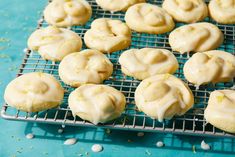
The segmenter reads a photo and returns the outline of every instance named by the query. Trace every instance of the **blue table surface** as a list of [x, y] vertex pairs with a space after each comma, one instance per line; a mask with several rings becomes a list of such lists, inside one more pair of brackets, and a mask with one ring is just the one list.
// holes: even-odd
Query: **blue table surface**
[[[124, 131], [113, 131], [109, 133], [102, 129], [96, 129], [77, 127], [66, 127], [63, 134], [58, 134], [57, 131], [60, 126], [22, 122], [8, 121], [0, 118], [0, 157], [47, 157], [74, 157], [82, 155], [83, 156], [105, 156], [109, 157], [122, 156], [133, 156], [137, 157], [144, 156], [173, 156], [177, 157], [190, 156], [211, 156], [215, 157], [224, 156], [235, 156], [235, 140], [233, 139], [195, 137], [178, 135], [153, 133], [147, 133], [142, 137], [137, 137], [136, 132]], [[22, 60], [23, 54], [23, 50], [26, 46], [26, 42], [29, 35], [35, 28], [41, 13], [47, 2], [46, 0], [0, 0], [0, 69], [0, 101], [3, 105], [3, 95], [5, 87], [9, 81], [13, 79]], [[104, 149], [101, 153], [93, 153], [91, 150], [91, 146], [96, 143], [103, 145]], [[75, 145], [69, 146], [63, 145], [64, 139], [76, 137], [78, 141]], [[205, 151], [200, 148], [200, 144], [203, 139], [211, 146], [211, 150]], [[32, 131], [36, 138], [30, 140], [25, 138], [26, 133], [31, 133]], [[161, 148], [157, 148], [155, 144], [160, 140], [165, 143], [165, 147]], [[196, 147], [196, 152], [192, 152], [192, 147]]]

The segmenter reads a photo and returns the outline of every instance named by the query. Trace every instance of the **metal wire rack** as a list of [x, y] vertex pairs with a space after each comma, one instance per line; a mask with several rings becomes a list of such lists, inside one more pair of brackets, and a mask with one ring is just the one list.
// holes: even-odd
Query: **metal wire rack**
[[[59, 63], [53, 63], [50, 61], [46, 61], [41, 58], [40, 55], [29, 50], [25, 55], [17, 76], [30, 72], [39, 71], [53, 74], [62, 84], [66, 91], [63, 104], [60, 107], [37, 113], [29, 113], [20, 111], [13, 108], [6, 104], [3, 105], [1, 112], [1, 116], [6, 119], [12, 120], [27, 121], [55, 124], [91, 127], [100, 127], [104, 128], [128, 130], [138, 131], [159, 132], [165, 133], [169, 132], [179, 134], [191, 135], [212, 136], [235, 137], [235, 136], [220, 130], [207, 123], [204, 118], [204, 110], [207, 104], [210, 92], [214, 90], [232, 88], [234, 85], [234, 81], [227, 83], [220, 83], [213, 85], [200, 86], [198, 90], [191, 84], [186, 81], [183, 74], [183, 67], [188, 58], [188, 55], [182, 55], [174, 52], [174, 54], [178, 60], [180, 66], [179, 70], [175, 74], [175, 75], [185, 81], [192, 90], [195, 97], [195, 104], [193, 108], [184, 115], [179, 117], [175, 117], [170, 120], [165, 120], [162, 124], [156, 120], [152, 119], [143, 113], [138, 111], [134, 102], [134, 92], [139, 83], [139, 81], [131, 77], [124, 76], [120, 69], [120, 65], [118, 62], [118, 58], [123, 51], [117, 52], [107, 55], [114, 65], [114, 71], [112, 76], [103, 83], [116, 88], [125, 94], [127, 101], [127, 106], [121, 117], [113, 121], [106, 123], [107, 124], [94, 125], [77, 117], [73, 117], [67, 103], [67, 99], [70, 92], [74, 89], [64, 84], [60, 79], [58, 75], [58, 67]], [[169, 33], [161, 35], [153, 35], [133, 32], [132, 39], [132, 45], [128, 48], [140, 48], [149, 47], [171, 49], [168, 42], [168, 37]], [[95, 19], [103, 17], [124, 20], [124, 13], [120, 12], [112, 13], [104, 11], [96, 4], [95, 0], [88, 0], [93, 10], [93, 15], [91, 20], [84, 26], [77, 26], [70, 28], [77, 33], [83, 38], [84, 34], [90, 27], [91, 22]], [[225, 36], [225, 41], [218, 49], [229, 52], [235, 55], [235, 25], [222, 25], [215, 22], [208, 17], [205, 21], [213, 23], [219, 27], [223, 32]], [[49, 25], [43, 20], [43, 15], [42, 18], [38, 23], [38, 28]], [[149, 3], [160, 5], [162, 4], [162, 0], [148, 0]], [[182, 23], [177, 23], [177, 27], [183, 25]], [[86, 48], [84, 44], [83, 49]]]

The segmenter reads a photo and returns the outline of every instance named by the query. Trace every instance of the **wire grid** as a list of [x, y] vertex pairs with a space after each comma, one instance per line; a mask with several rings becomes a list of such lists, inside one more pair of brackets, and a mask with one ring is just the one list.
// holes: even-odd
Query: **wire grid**
[[[21, 65], [17, 77], [25, 73], [39, 71], [52, 74], [61, 82], [66, 91], [63, 103], [60, 107], [37, 113], [29, 113], [17, 110], [11, 107], [7, 104], [4, 104], [1, 113], [2, 117], [6, 119], [13, 120], [28, 121], [45, 123], [56, 124], [79, 126], [100, 127], [104, 128], [154, 132], [169, 132], [178, 134], [212, 136], [235, 137], [235, 136], [220, 130], [207, 123], [204, 118], [204, 110], [208, 101], [210, 92], [219, 89], [226, 89], [234, 87], [234, 81], [226, 83], [220, 83], [213, 85], [212, 84], [201, 86], [198, 90], [184, 78], [183, 71], [183, 67], [189, 56], [180, 54], [174, 51], [174, 53], [180, 65], [175, 75], [187, 83], [195, 96], [195, 106], [184, 115], [174, 117], [170, 120], [165, 120], [162, 124], [156, 120], [152, 119], [143, 113], [138, 111], [135, 105], [134, 98], [134, 93], [140, 81], [122, 74], [120, 65], [118, 62], [119, 55], [125, 50], [106, 55], [114, 65], [114, 71], [112, 76], [103, 83], [116, 88], [125, 94], [127, 101], [127, 106], [125, 110], [119, 118], [105, 124], [94, 125], [77, 117], [73, 117], [67, 103], [69, 93], [75, 89], [65, 84], [60, 80], [58, 73], [58, 62], [54, 63], [50, 61], [46, 61], [41, 58], [40, 55], [29, 50], [25, 55], [22, 65]], [[142, 48], [147, 47], [171, 49], [168, 42], [168, 33], [161, 35], [153, 35], [133, 32], [132, 37], [132, 45], [128, 48]], [[95, 0], [88, 0], [93, 10], [93, 15], [90, 21], [84, 26], [75, 26], [70, 29], [74, 31], [83, 38], [85, 33], [90, 27], [91, 22], [95, 19], [103, 17], [124, 20], [124, 13], [120, 12], [112, 13], [104, 11], [96, 4]], [[213, 23], [219, 27], [223, 32], [225, 36], [224, 43], [217, 49], [226, 51], [235, 55], [235, 25], [222, 25], [215, 22], [208, 17], [205, 21]], [[38, 28], [47, 26], [48, 24], [42, 18], [38, 23]], [[160, 5], [162, 4], [162, 0], [148, 0], [149, 3]], [[177, 27], [184, 25], [181, 23], [177, 23]], [[86, 49], [85, 44], [83, 44], [83, 49]]]

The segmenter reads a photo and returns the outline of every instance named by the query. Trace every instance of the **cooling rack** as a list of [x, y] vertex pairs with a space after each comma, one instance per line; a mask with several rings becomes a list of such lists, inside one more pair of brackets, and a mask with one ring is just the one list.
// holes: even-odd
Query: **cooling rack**
[[[54, 63], [44, 60], [35, 52], [28, 50], [25, 54], [17, 76], [19, 76], [25, 73], [39, 71], [52, 74], [61, 82], [66, 91], [62, 105], [60, 107], [41, 112], [33, 113], [22, 112], [11, 107], [7, 104], [4, 104], [1, 111], [1, 116], [6, 119], [10, 120], [27, 121], [44, 123], [90, 127], [97, 127], [114, 129], [140, 131], [156, 132], [192, 135], [223, 137], [235, 137], [235, 136], [220, 130], [207, 123], [204, 118], [204, 110], [207, 104], [210, 92], [219, 89], [226, 89], [234, 87], [234, 80], [227, 83], [220, 83], [213, 85], [200, 86], [198, 89], [185, 80], [183, 73], [183, 67], [189, 56], [185, 55], [181, 55], [175, 51], [174, 53], [180, 65], [178, 70], [175, 75], [189, 85], [195, 97], [195, 102], [194, 107], [183, 116], [177, 116], [170, 120], [165, 120], [162, 124], [156, 120], [152, 119], [143, 113], [138, 111], [135, 106], [134, 97], [134, 93], [136, 88], [140, 82], [131, 77], [124, 76], [121, 71], [120, 64], [117, 62], [120, 55], [124, 50], [107, 55], [114, 65], [114, 71], [112, 76], [103, 83], [116, 88], [125, 94], [127, 102], [127, 106], [125, 110], [119, 118], [105, 124], [94, 125], [77, 117], [73, 117], [67, 103], [67, 99], [70, 92], [74, 90], [73, 88], [64, 84], [60, 79], [58, 75], [58, 62]], [[171, 49], [168, 42], [168, 37], [169, 33], [161, 35], [153, 35], [133, 32], [132, 39], [132, 45], [128, 48], [142, 48], [147, 47]], [[77, 26], [70, 28], [83, 38], [84, 34], [90, 27], [91, 22], [95, 19], [103, 17], [124, 20], [124, 13], [119, 12], [115, 13], [104, 11], [96, 4], [95, 0], [88, 0], [93, 10], [93, 15], [90, 21], [84, 26]], [[218, 49], [226, 51], [235, 55], [235, 25], [222, 25], [215, 22], [208, 17], [205, 21], [213, 23], [219, 27], [223, 32], [225, 36], [224, 42]], [[38, 22], [38, 28], [47, 26], [48, 24], [44, 21], [43, 16]], [[162, 4], [162, 0], [148, 0], [149, 3], [160, 5]], [[183, 25], [182, 23], [177, 23], [177, 27]], [[86, 49], [85, 45], [83, 43], [83, 49]]]

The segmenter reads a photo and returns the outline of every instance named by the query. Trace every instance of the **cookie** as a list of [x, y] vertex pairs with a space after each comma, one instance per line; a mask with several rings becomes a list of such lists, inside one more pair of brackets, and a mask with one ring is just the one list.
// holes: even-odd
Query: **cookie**
[[211, 0], [209, 4], [209, 12], [211, 17], [217, 22], [223, 24], [235, 24], [235, 1], [233, 0]]
[[200, 85], [207, 84], [211, 82], [214, 83], [231, 81], [235, 76], [235, 56], [229, 53], [222, 51], [217, 50], [213, 50], [211, 51], [210, 51], [199, 53], [194, 54], [185, 64], [183, 69], [185, 77], [188, 81], [196, 85]]
[[119, 11], [125, 11], [131, 6], [135, 4], [145, 2], [145, 0], [96, 0], [96, 2], [100, 7], [106, 11], [116, 12]]
[[216, 90], [211, 93], [209, 99], [208, 104], [205, 110], [204, 116], [207, 122], [218, 128], [227, 132], [234, 133], [235, 133], [235, 91], [233, 90]]
[[59, 27], [67, 27], [79, 25], [84, 25], [90, 18], [92, 14], [92, 9], [88, 2], [85, 0], [53, 0], [52, 2], [48, 4], [44, 11], [44, 17], [47, 22], [51, 25], [53, 25]]
[[173, 17], [175, 21], [187, 23], [194, 23], [200, 21], [201, 21], [207, 17], [208, 15], [208, 9], [206, 3], [203, 1], [205, 0], [164, 0], [164, 1], [162, 5], [163, 9], [164, 9]]
[[64, 90], [60, 84], [52, 75], [44, 73], [36, 72], [32, 72], [34, 73], [28, 73], [20, 76], [10, 82], [5, 89], [4, 98], [7, 104], [19, 110], [25, 111], [28, 112], [37, 112], [53, 108], [59, 106], [63, 99], [64, 95]]
[[107, 79], [112, 75], [113, 69], [113, 65], [107, 57], [102, 53], [96, 50], [95, 50], [87, 49], [89, 50], [84, 50], [80, 52], [73, 53], [67, 56], [63, 59], [59, 65], [59, 75], [63, 82], [73, 87], [78, 87], [83, 84], [91, 83], [96, 84], [102, 83], [105, 79]]
[[88, 48], [95, 49], [100, 51], [104, 53], [110, 53], [124, 49], [128, 47], [131, 43], [131, 31], [127, 25], [123, 22], [119, 20], [115, 20], [106, 18], [101, 18], [93, 21], [91, 25], [91, 28], [85, 33], [84, 38], [85, 43]]
[[188, 86], [182, 81], [174, 76], [170, 74], [160, 74], [148, 78], [142, 81], [137, 88], [135, 92], [135, 101], [137, 106], [140, 111], [142, 111], [149, 116], [154, 119], [159, 119], [157, 120], [161, 122], [165, 119], [171, 119], [173, 116], [178, 115], [182, 115], [186, 113], [193, 106], [194, 102], [194, 98], [192, 93]]
[[220, 46], [223, 42], [224, 38], [224, 36], [220, 29], [216, 26], [212, 24], [206, 22], [202, 22], [200, 23], [190, 24], [179, 27], [170, 33], [169, 38], [169, 43], [173, 51], [176, 51], [182, 54], [188, 52], [201, 52], [215, 49]]
[[83, 119], [88, 121], [94, 124], [103, 123], [105, 123], [111, 120], [118, 118], [124, 110], [125, 109], [126, 101], [125, 96], [119, 91], [112, 87], [105, 85], [101, 85], [87, 84], [81, 86], [72, 92], [69, 96], [68, 100], [69, 106], [74, 116], [78, 116]]
[[126, 75], [134, 77], [140, 80], [147, 78], [156, 74], [162, 74], [169, 73], [173, 74], [178, 68], [179, 67], [178, 62], [174, 55], [169, 51], [165, 49], [144, 48], [142, 49], [131, 49], [126, 51], [122, 53], [119, 59], [119, 62], [121, 65], [122, 72]]
[[80, 50], [82, 46], [82, 41], [80, 37], [74, 32], [67, 29], [62, 28], [58, 28], [54, 26], [47, 26], [49, 27], [39, 29], [32, 33], [28, 40], [28, 46], [31, 50], [36, 51], [41, 55], [43, 59], [47, 60], [56, 61], [60, 61], [67, 55], [74, 52], [80, 51]]
[[156, 5], [154, 5], [146, 3], [140, 3], [132, 6], [128, 9], [125, 15], [125, 20], [128, 26], [133, 30], [137, 32], [143, 33], [156, 34], [162, 34], [171, 31], [175, 26], [175, 24], [172, 17], [163, 9], [159, 7]]

